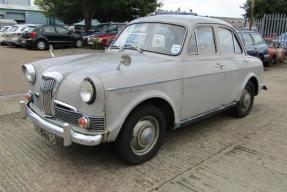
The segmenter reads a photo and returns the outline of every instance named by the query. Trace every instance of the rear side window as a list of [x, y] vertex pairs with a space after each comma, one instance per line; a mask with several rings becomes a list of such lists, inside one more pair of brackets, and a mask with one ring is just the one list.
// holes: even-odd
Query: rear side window
[[57, 32], [63, 34], [65, 34], [69, 33], [69, 30], [66, 29], [62, 27], [56, 27]]
[[257, 34], [253, 33], [255, 34], [252, 34], [254, 41], [256, 45], [264, 43], [264, 41], [262, 37], [260, 36], [262, 35]]
[[222, 53], [234, 53], [235, 51], [233, 39], [233, 33], [230, 31], [226, 29], [222, 28], [218, 28], [218, 35], [219, 39], [220, 49]]
[[[215, 54], [216, 52], [214, 37], [213, 28], [208, 26], [200, 26], [202, 27], [197, 27], [195, 31], [197, 44], [196, 47], [197, 45], [198, 54]], [[191, 42], [192, 44], [192, 41]]]
[[43, 28], [43, 32], [48, 33], [55, 33], [55, 30], [53, 26], [46, 26], [44, 27]]
[[246, 33], [242, 33], [243, 41], [244, 39], [245, 46], [253, 46], [254, 44], [253, 40], [251, 36], [252, 35], [250, 35]]
[[218, 35], [219, 39], [220, 49], [222, 53], [235, 53], [239, 54], [242, 53], [242, 49], [241, 48], [238, 40], [233, 32], [227, 29], [223, 28], [218, 28]]

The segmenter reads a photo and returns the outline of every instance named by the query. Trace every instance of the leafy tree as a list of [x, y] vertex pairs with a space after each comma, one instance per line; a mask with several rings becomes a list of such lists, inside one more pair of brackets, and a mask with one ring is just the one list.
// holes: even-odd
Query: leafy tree
[[[283, 13], [287, 14], [287, 1], [285, 0], [256, 0], [255, 8], [255, 12], [254, 17], [257, 18], [261, 18], [265, 15], [264, 14]], [[245, 10], [244, 18], [245, 16], [247, 19], [250, 15], [251, 9], [251, 0], [247, 0], [246, 2], [241, 8]]]
[[145, 16], [155, 11], [157, 7], [161, 6], [161, 3], [158, 3], [158, 0], [35, 0], [35, 4], [44, 10], [46, 15], [57, 18], [61, 20], [67, 24], [71, 24], [79, 21], [85, 18], [85, 29], [89, 30], [91, 26], [91, 19], [95, 18], [102, 22], [111, 21], [129, 21], [138, 17]]
[[80, 3], [80, 1], [76, 0], [35, 0], [35, 2], [34, 3], [44, 10], [45, 15], [49, 16], [50, 17], [56, 18], [60, 20], [69, 25], [80, 21], [83, 19], [83, 13], [81, 9], [79, 9]]

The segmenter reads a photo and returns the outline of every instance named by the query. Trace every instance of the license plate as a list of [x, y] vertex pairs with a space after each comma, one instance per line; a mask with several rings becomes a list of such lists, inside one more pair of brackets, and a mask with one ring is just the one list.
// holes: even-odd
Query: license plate
[[51, 144], [55, 145], [57, 144], [57, 140], [56, 135], [53, 134], [37, 126], [34, 127], [37, 134], [38, 133], [40, 135], [47, 141]]

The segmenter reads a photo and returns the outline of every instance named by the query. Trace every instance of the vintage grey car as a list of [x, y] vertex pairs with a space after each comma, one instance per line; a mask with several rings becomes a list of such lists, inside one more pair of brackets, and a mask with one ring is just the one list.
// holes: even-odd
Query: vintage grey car
[[69, 146], [74, 143], [90, 146], [95, 146], [102, 143], [113, 142], [120, 158], [131, 164], [137, 164], [147, 161], [156, 155], [163, 141], [167, 130], [181, 127], [227, 109], [240, 118], [247, 116], [251, 111], [255, 97], [263, 89], [267, 87], [262, 83], [263, 67], [262, 63], [259, 59], [247, 55], [238, 35], [232, 26], [222, 21], [204, 17], [180, 15], [159, 15], [140, 18], [129, 23], [108, 49], [104, 53], [86, 54], [52, 58], [27, 64], [23, 66], [24, 75], [31, 86], [26, 96], [26, 101], [20, 101], [23, 112], [35, 125], [36, 130], [54, 144], [56, 138], [63, 138], [64, 146]]

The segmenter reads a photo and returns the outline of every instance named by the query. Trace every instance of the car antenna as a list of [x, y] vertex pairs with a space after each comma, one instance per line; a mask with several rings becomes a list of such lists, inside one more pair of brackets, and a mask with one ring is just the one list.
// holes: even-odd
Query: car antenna
[[53, 54], [53, 50], [54, 50], [52, 45], [50, 45], [49, 48], [50, 57], [53, 58], [56, 56]]

